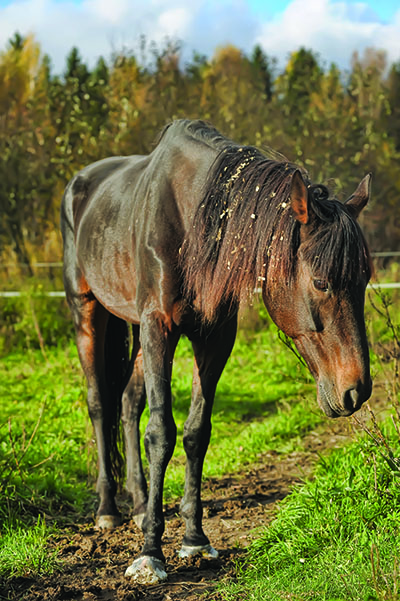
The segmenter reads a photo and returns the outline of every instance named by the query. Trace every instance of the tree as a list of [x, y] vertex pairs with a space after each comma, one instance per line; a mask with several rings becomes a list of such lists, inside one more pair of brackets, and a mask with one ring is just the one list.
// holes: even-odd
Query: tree
[[390, 69], [387, 84], [387, 99], [388, 103], [387, 118], [387, 129], [390, 136], [394, 141], [397, 152], [400, 151], [400, 61], [393, 64]]
[[99, 148], [102, 144], [105, 134], [109, 111], [108, 97], [108, 71], [104, 61], [99, 62], [92, 74], [82, 60], [77, 49], [73, 48], [67, 58], [67, 65], [63, 80], [56, 78], [51, 82], [49, 102], [53, 121], [56, 127], [56, 138], [57, 147], [53, 161], [58, 167], [60, 176], [66, 181], [80, 168], [85, 164], [99, 158]]
[[259, 82], [260, 90], [265, 96], [266, 101], [270, 103], [273, 93], [273, 72], [275, 65], [275, 61], [271, 60], [262, 50], [261, 46], [256, 45], [253, 50], [251, 58], [251, 63], [253, 70], [253, 76], [257, 86], [258, 81]]
[[27, 246], [27, 218], [33, 214], [36, 199], [35, 182], [35, 162], [37, 145], [40, 144], [30, 110], [32, 100], [34, 96], [37, 79], [41, 69], [40, 48], [31, 35], [23, 39], [18, 33], [9, 41], [8, 50], [0, 54], [0, 171], [0, 208], [3, 219], [2, 227], [3, 243], [11, 243], [18, 261], [27, 265], [28, 273], [32, 274]]
[[108, 129], [109, 147], [114, 154], [122, 154], [143, 153], [148, 150], [145, 130], [146, 114], [146, 108], [149, 103], [149, 94], [150, 82], [144, 70], [139, 65], [135, 57], [128, 54], [120, 54], [115, 56], [109, 74], [109, 83], [107, 100], [109, 107]]
[[373, 171], [373, 202], [371, 211], [364, 216], [366, 233], [374, 250], [400, 246], [400, 63], [394, 63], [387, 72], [385, 53], [369, 48], [362, 56], [354, 55], [349, 77], [333, 65], [323, 69], [316, 54], [304, 48], [292, 54], [284, 69], [275, 76], [276, 63], [257, 45], [249, 56], [231, 44], [217, 49], [211, 60], [197, 54], [182, 68], [179, 45], [168, 43], [161, 49], [143, 44], [141, 62], [132, 52], [124, 51], [114, 56], [109, 64], [101, 57], [91, 71], [75, 47], [70, 51], [63, 76], [52, 75], [50, 58], [42, 55], [33, 37], [16, 34], [0, 54], [0, 209], [0, 248], [12, 248], [20, 262], [30, 263], [34, 253], [42, 253], [45, 241], [61, 252], [58, 234], [58, 212], [61, 195], [67, 181], [81, 167], [100, 158], [114, 154], [145, 154], [151, 151], [156, 135], [169, 120], [181, 117], [208, 119], [224, 134], [238, 142], [276, 149], [308, 169], [312, 180], [328, 184], [341, 200], [352, 191], [366, 171]]
[[293, 124], [297, 127], [301, 122], [302, 116], [308, 109], [312, 95], [319, 92], [323, 72], [314, 53], [310, 50], [302, 48], [298, 51], [292, 53], [285, 70], [282, 76], [278, 78], [279, 88], [278, 92], [281, 96], [281, 104], [284, 111], [289, 117]]

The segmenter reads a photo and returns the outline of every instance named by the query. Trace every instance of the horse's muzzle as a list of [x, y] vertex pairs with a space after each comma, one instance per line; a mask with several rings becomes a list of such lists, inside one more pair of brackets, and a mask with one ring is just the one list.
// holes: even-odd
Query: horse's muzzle
[[340, 396], [336, 393], [332, 384], [321, 379], [318, 383], [318, 401], [321, 408], [327, 416], [332, 418], [343, 417], [348, 417], [354, 413], [370, 398], [372, 390], [372, 381], [369, 377], [366, 382], [360, 381], [354, 386], [345, 390]]

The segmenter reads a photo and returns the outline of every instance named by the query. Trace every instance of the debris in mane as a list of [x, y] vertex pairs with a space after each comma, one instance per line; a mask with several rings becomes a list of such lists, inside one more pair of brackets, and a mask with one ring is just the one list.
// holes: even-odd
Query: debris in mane
[[[254, 147], [242, 147], [231, 144], [225, 147], [217, 157], [205, 183], [205, 194], [194, 216], [192, 228], [183, 246], [181, 255], [186, 289], [189, 296], [195, 297], [197, 306], [207, 320], [212, 320], [220, 303], [228, 301], [238, 302], [264, 280], [266, 271], [266, 263], [282, 255], [282, 269], [288, 277], [298, 245], [293, 243], [295, 223], [288, 210], [291, 178], [298, 167], [292, 164], [268, 159]], [[283, 241], [287, 254], [280, 252]]]
[[366, 245], [359, 226], [340, 202], [328, 199], [328, 189], [324, 186], [311, 186], [307, 173], [296, 165], [283, 160], [272, 160], [253, 147], [241, 147], [227, 141], [225, 147], [218, 155], [207, 176], [204, 196], [194, 216], [192, 227], [181, 249], [181, 262], [186, 296], [193, 301], [205, 320], [212, 322], [221, 303], [236, 305], [264, 282], [267, 275], [290, 282], [295, 274], [297, 253], [300, 243], [300, 227], [290, 209], [291, 180], [295, 171], [300, 170], [309, 190], [309, 202], [316, 217], [310, 225], [310, 237], [304, 247], [304, 258], [319, 275], [333, 281], [334, 286], [343, 286], [345, 281], [356, 278], [360, 269], [369, 270], [369, 257]]

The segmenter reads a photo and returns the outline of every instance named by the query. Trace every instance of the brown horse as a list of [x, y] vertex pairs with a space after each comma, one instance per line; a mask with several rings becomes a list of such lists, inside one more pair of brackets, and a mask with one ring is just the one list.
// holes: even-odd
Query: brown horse
[[[264, 302], [277, 327], [293, 339], [316, 381], [319, 404], [329, 417], [350, 416], [371, 394], [369, 357], [364, 320], [364, 297], [371, 270], [370, 255], [356, 219], [370, 197], [370, 175], [366, 176], [345, 205], [329, 197], [324, 185], [311, 185], [304, 170], [284, 160], [272, 159], [256, 149], [235, 144], [203, 122], [181, 120], [166, 127], [151, 155], [108, 158], [86, 167], [69, 182], [62, 203], [65, 289], [76, 328], [78, 352], [88, 382], [88, 405], [97, 440], [99, 467], [97, 488], [100, 498], [97, 522], [99, 527], [112, 527], [121, 521], [115, 502], [116, 478], [122, 461], [117, 448], [118, 425], [121, 417], [125, 436], [126, 486], [132, 495], [134, 516], [143, 529], [145, 543], [141, 554], [125, 572], [139, 582], [155, 582], [166, 578], [161, 542], [164, 526], [162, 503], [164, 474], [174, 449], [176, 433], [171, 400], [172, 357], [181, 334], [191, 339], [194, 355], [192, 402], [182, 438], [187, 457], [185, 488], [181, 511], [186, 527], [181, 556], [199, 553], [213, 558], [217, 555], [202, 528], [201, 473], [211, 431], [211, 414], [216, 387], [234, 343], [237, 326], [237, 312], [240, 301], [260, 285]], [[151, 413], [144, 437], [149, 466], [149, 491], [143, 474], [139, 442], [139, 420], [147, 397]], [[127, 323], [133, 324], [133, 347], [129, 353]]]

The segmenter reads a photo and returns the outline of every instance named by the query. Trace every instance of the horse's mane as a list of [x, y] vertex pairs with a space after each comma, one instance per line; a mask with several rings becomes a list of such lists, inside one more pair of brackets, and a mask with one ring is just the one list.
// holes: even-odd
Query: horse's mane
[[202, 120], [179, 119], [166, 124], [155, 141], [155, 146], [158, 145], [167, 132], [174, 136], [189, 136], [191, 140], [196, 140], [211, 147], [213, 150], [221, 150], [229, 144], [236, 145], [224, 136], [215, 128], [210, 124]]
[[363, 269], [370, 276], [370, 260], [366, 244], [358, 225], [342, 203], [328, 198], [328, 189], [322, 185], [311, 185], [306, 172], [288, 161], [271, 159], [252, 146], [241, 147], [225, 139], [224, 148], [217, 156], [209, 172], [204, 188], [204, 196], [195, 213], [191, 228], [181, 250], [181, 265], [183, 273], [185, 294], [190, 299], [196, 299], [196, 305], [206, 320], [212, 321], [221, 303], [229, 303], [235, 306], [264, 282], [266, 278], [286, 281], [289, 285], [295, 275], [297, 254], [300, 243], [300, 226], [290, 210], [290, 194], [292, 175], [299, 169], [308, 188], [309, 201], [314, 217], [309, 227], [309, 236], [302, 248], [303, 256], [318, 278], [329, 280], [334, 289], [342, 288], [350, 281], [356, 281]]

